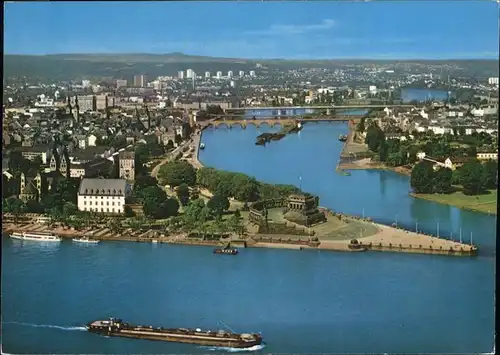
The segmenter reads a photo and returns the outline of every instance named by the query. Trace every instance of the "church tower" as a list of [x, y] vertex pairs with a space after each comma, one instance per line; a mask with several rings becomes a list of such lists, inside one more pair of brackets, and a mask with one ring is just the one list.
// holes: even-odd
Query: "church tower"
[[78, 96], [75, 96], [75, 115], [77, 126], [79, 126], [80, 122], [80, 114], [78, 100]]
[[72, 112], [72, 108], [70, 96], [67, 96], [67, 114], [68, 112], [71, 116]]

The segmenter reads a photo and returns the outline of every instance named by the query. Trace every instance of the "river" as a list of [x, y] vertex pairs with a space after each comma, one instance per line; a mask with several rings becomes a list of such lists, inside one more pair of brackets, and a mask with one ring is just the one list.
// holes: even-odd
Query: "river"
[[336, 137], [348, 130], [343, 123], [308, 123], [300, 133], [262, 147], [253, 145], [259, 130], [250, 124], [245, 130], [236, 127], [205, 130], [202, 139], [206, 146], [199, 159], [208, 166], [247, 173], [267, 182], [298, 184], [301, 176], [303, 189], [319, 195], [321, 205], [342, 212], [368, 216], [387, 223], [397, 220], [399, 224], [433, 233], [439, 221], [441, 235], [458, 237], [461, 228], [464, 239], [468, 239], [471, 231], [482, 252], [478, 257], [470, 258], [371, 252], [355, 253], [250, 249], [244, 250], [236, 257], [214, 256], [210, 248], [118, 242], [95, 245], [73, 245], [64, 241], [60, 246], [46, 246], [3, 239], [3, 351], [11, 353], [214, 353], [219, 351], [187, 345], [100, 337], [75, 328], [93, 319], [114, 316], [142, 324], [218, 329], [220, 320], [238, 332], [258, 331], [263, 333], [266, 344], [261, 353], [456, 353], [491, 352], [493, 345], [494, 317], [495, 217], [408, 197], [408, 178], [386, 171], [353, 171], [351, 176], [341, 176], [334, 172], [341, 146]]

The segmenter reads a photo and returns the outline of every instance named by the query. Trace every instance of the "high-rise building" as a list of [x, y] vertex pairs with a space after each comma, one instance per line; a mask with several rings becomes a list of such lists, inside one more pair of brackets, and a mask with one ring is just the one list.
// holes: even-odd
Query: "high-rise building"
[[230, 78], [233, 76], [233, 72], [232, 71], [228, 71], [227, 77], [228, 76]]
[[178, 79], [184, 79], [184, 71], [178, 71]]
[[146, 75], [140, 74], [142, 75], [138, 75], [134, 76], [134, 87], [145, 87], [146, 85]]
[[255, 77], [256, 76], [255, 71], [250, 71], [249, 74], [251, 77]]
[[192, 69], [187, 69], [186, 72], [186, 78], [189, 79], [193, 78], [196, 74], [195, 73]]
[[488, 78], [488, 81], [489, 85], [498, 85], [499, 83], [499, 78], [497, 77], [492, 77]]
[[222, 78], [222, 72], [221, 71], [217, 71], [216, 76], [218, 79]]
[[245, 73], [244, 71], [239, 71], [239, 76], [242, 77], [246, 74]]
[[206, 71], [205, 74], [205, 78], [210, 78], [211, 77], [211, 73], [208, 71]]
[[117, 79], [116, 82], [116, 87], [117, 89], [121, 87], [127, 87], [128, 83], [127, 80], [121, 79]]

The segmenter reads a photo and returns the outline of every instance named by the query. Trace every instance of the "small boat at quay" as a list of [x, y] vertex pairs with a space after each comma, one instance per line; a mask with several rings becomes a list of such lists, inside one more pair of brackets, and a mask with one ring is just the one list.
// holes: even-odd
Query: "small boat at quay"
[[61, 242], [61, 238], [51, 233], [37, 232], [13, 232], [10, 236], [11, 238], [16, 239], [30, 241], [51, 242]]
[[194, 344], [204, 346], [209, 346], [235, 348], [243, 349], [255, 347], [262, 344], [262, 336], [258, 333], [241, 333], [229, 332], [222, 330], [216, 332], [208, 330], [179, 328], [169, 328], [135, 325], [124, 322], [121, 319], [111, 318], [108, 320], [97, 320], [87, 324], [87, 331], [105, 336], [112, 336], [172, 342]]
[[200, 143], [199, 147], [201, 150], [205, 149], [205, 144], [204, 143]]
[[101, 241], [87, 237], [82, 237], [80, 238], [75, 238], [74, 237], [73, 242], [79, 243], [94, 244], [100, 243], [99, 242]]
[[214, 249], [213, 253], [216, 254], [222, 254], [233, 255], [237, 255], [238, 253], [238, 249], [234, 248], [229, 248], [225, 247], [227, 248], [218, 248]]

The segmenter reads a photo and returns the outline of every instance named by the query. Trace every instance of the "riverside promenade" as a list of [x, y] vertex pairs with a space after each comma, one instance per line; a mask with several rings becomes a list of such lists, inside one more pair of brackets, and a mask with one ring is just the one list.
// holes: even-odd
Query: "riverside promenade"
[[49, 232], [68, 240], [84, 236], [88, 236], [99, 241], [120, 241], [177, 244], [186, 245], [211, 246], [213, 247], [235, 243], [234, 247], [275, 248], [282, 249], [339, 251], [348, 252], [375, 251], [396, 252], [458, 256], [472, 256], [476, 255], [478, 248], [472, 245], [404, 230], [367, 221], [362, 222], [376, 227], [377, 231], [373, 235], [359, 237], [355, 240], [349, 239], [337, 240], [325, 239], [321, 237], [316, 241], [312, 241], [307, 237], [301, 237], [286, 235], [271, 235], [250, 233], [244, 238], [235, 235], [229, 238], [208, 241], [200, 238], [191, 238], [185, 233], [169, 235], [157, 230], [134, 230], [128, 227], [119, 232], [114, 232], [107, 227], [103, 227], [95, 229], [75, 230], [71, 228], [60, 226], [50, 227], [44, 224], [26, 222], [21, 224], [7, 223], [2, 224], [2, 232], [8, 234], [15, 232]]

